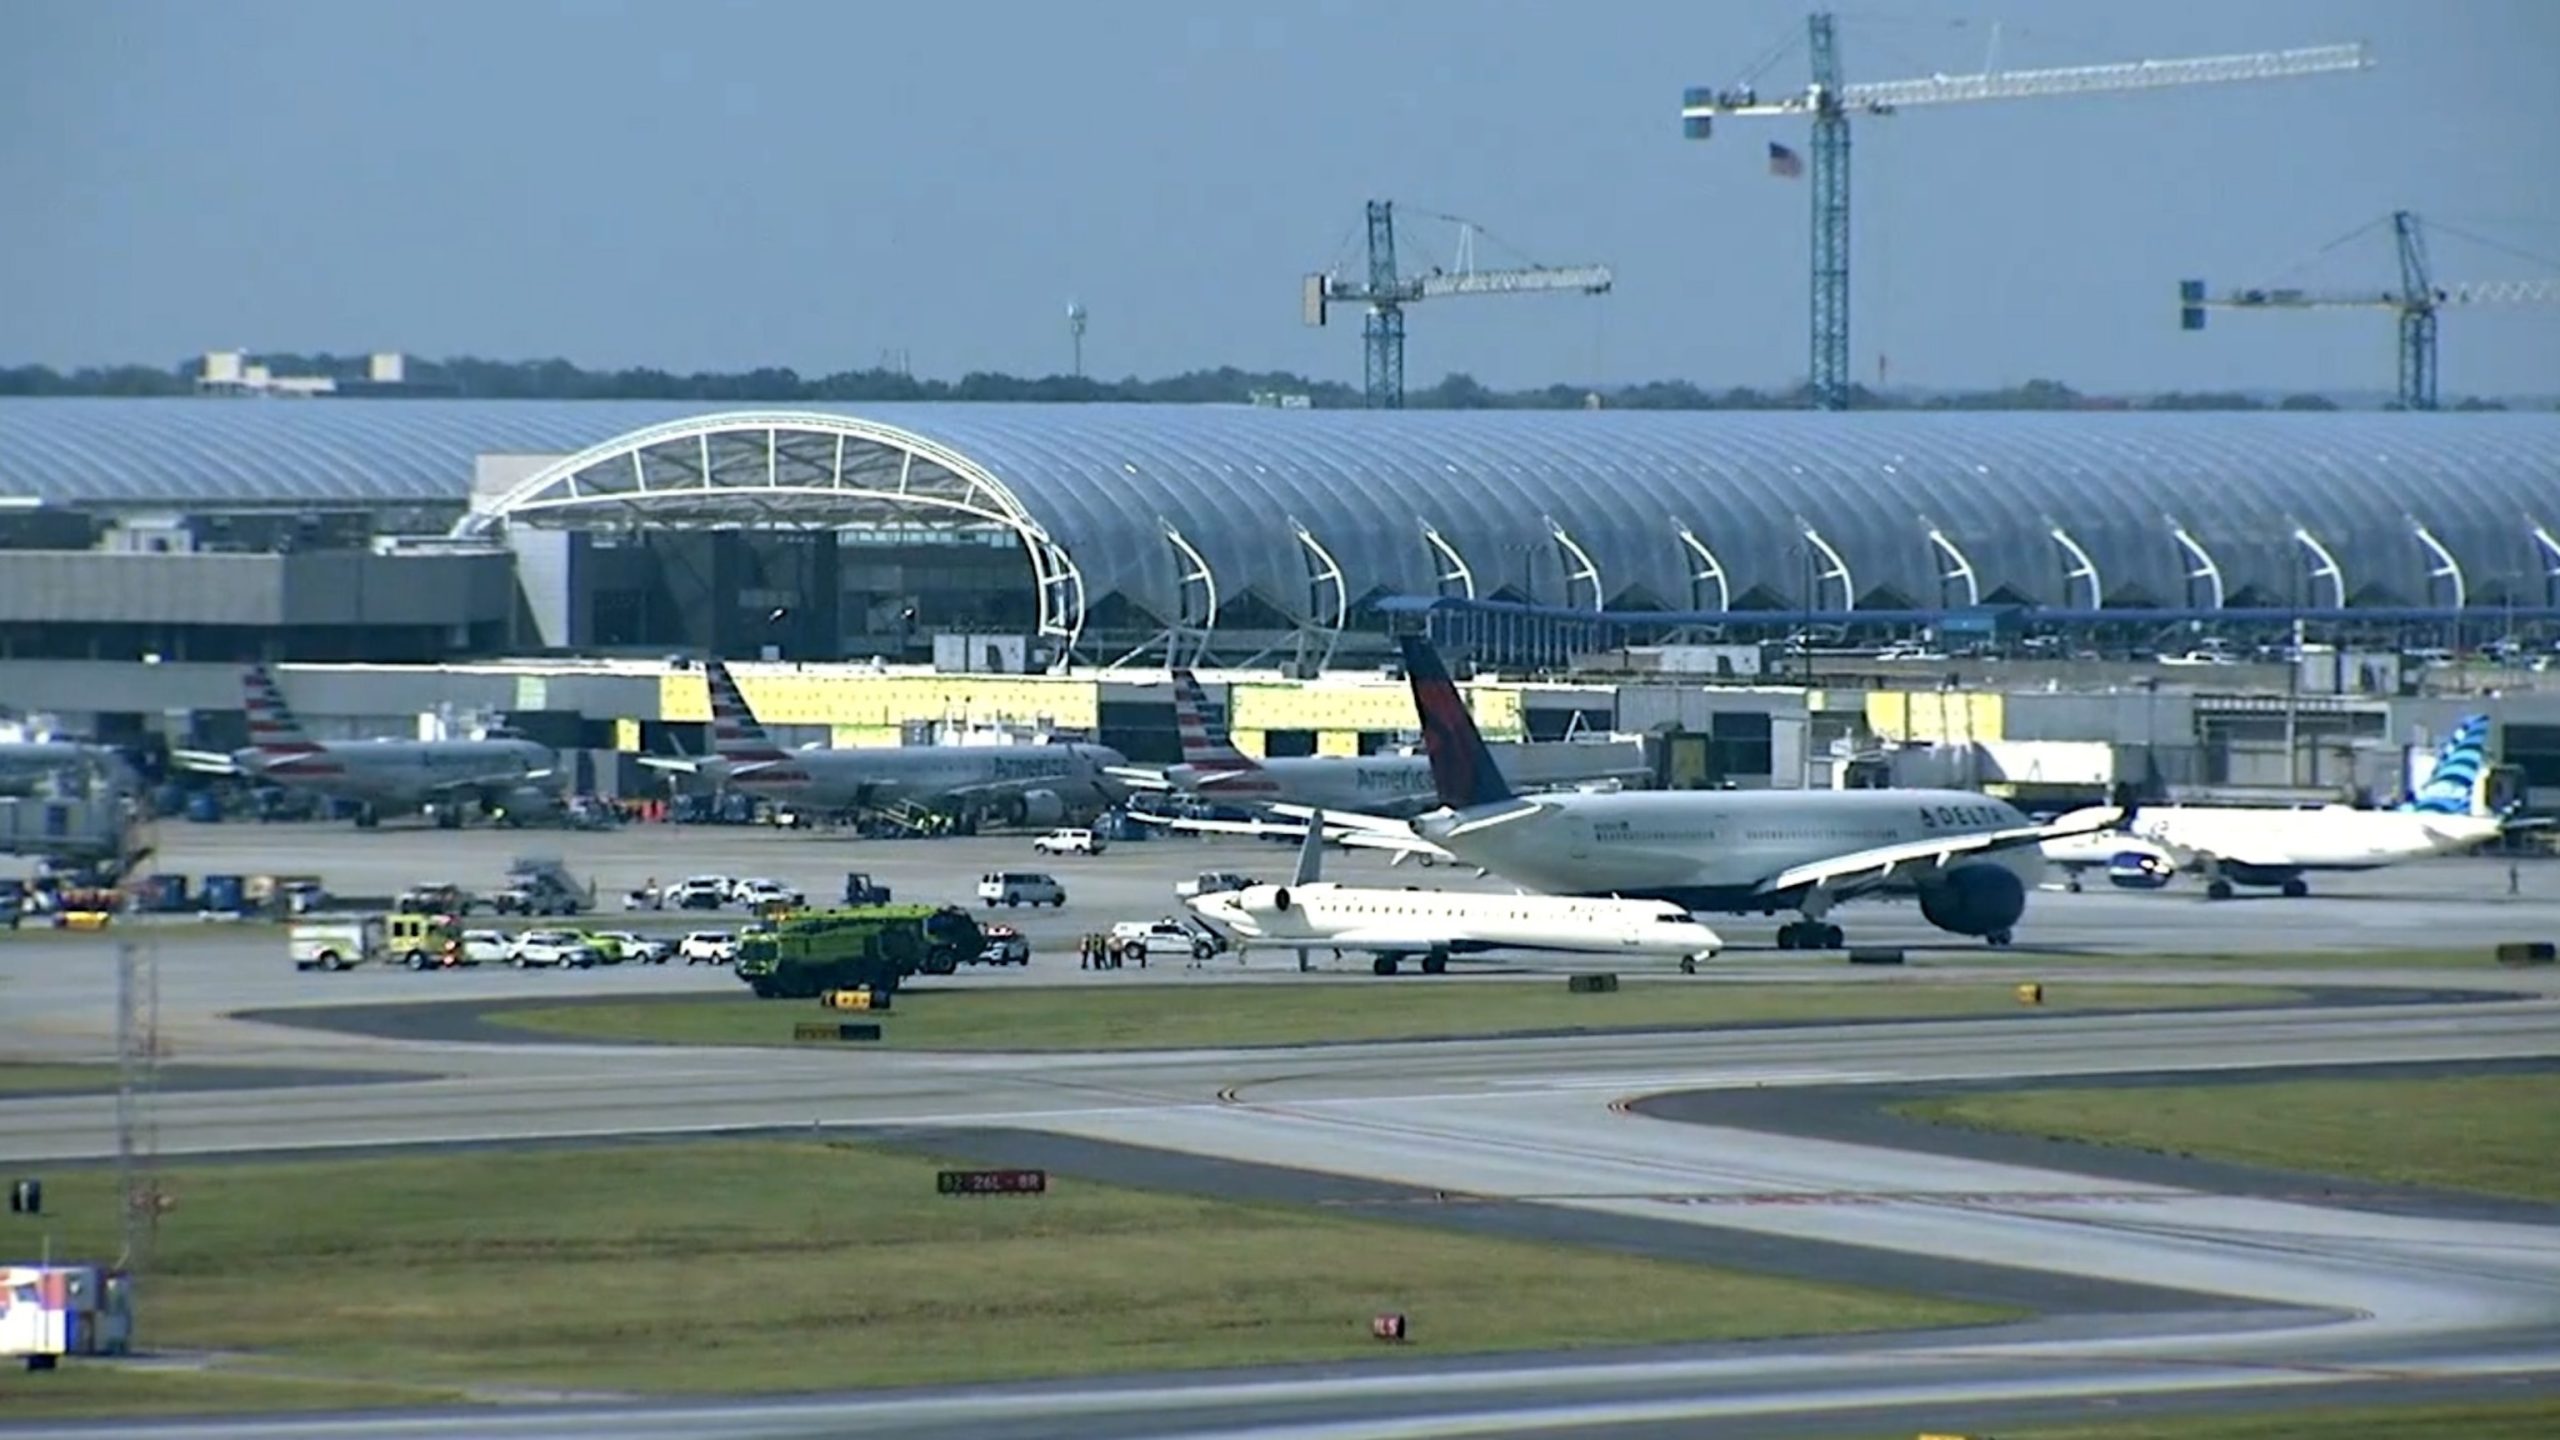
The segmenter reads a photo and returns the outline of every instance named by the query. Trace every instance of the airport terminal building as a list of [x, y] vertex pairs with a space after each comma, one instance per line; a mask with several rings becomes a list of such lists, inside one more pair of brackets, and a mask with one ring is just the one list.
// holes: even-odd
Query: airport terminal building
[[[157, 729], [171, 713], [230, 708], [239, 662], [277, 662], [314, 715], [406, 729], [441, 704], [577, 714], [584, 744], [628, 750], [636, 728], [695, 720], [671, 656], [768, 657], [804, 678], [772, 690], [781, 723], [843, 742], [874, 742], [956, 709], [1109, 731], [1167, 659], [1301, 677], [1381, 657], [1388, 596], [1539, 616], [1679, 614], [1720, 638], [1823, 624], [1895, 624], [2012, 608], [2086, 624], [2185, 625], [2277, 612], [2487, 633], [2545, 633], [2560, 608], [2560, 414], [1331, 411], [1220, 406], [884, 405], [742, 413], [697, 403], [212, 399], [0, 399], [0, 703]], [[1620, 706], [1606, 684], [1522, 686], [1522, 730], [1699, 711], [1695, 700]], [[1288, 748], [1373, 746], [1396, 727], [1308, 699], [1239, 725]]]

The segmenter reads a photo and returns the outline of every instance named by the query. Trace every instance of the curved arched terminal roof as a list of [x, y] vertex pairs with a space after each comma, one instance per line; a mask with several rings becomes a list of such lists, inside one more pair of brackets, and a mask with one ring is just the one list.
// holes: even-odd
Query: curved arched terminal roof
[[[1179, 611], [1184, 561], [1163, 530], [1173, 526], [1208, 564], [1223, 602], [1251, 592], [1293, 616], [1312, 608], [1308, 558], [1288, 525], [1296, 519], [1340, 567], [1348, 596], [1461, 590], [1460, 561], [1481, 597], [1524, 592], [1541, 603], [1687, 609], [1800, 602], [1810, 583], [1821, 607], [1954, 604], [2011, 597], [2047, 605], [2329, 602], [2449, 604], [2456, 576], [2470, 605], [2539, 604], [2560, 552], [2534, 534], [2560, 535], [2560, 414], [1553, 412], [1355, 412], [1219, 407], [947, 405], [820, 406], [808, 414], [859, 421], [873, 466], [910, 453], [939, 456], [991, 494], [1001, 493], [1073, 563], [1086, 605], [1117, 592], [1160, 617]], [[720, 413], [701, 403], [330, 400], [0, 401], [0, 494], [107, 505], [463, 503], [477, 454], [611, 454], [627, 431]], [[520, 492], [516, 523], [626, 523], [650, 507], [532, 508]], [[803, 422], [761, 415], [714, 427], [748, 454]], [[740, 501], [723, 523], [755, 523], [768, 509]]]

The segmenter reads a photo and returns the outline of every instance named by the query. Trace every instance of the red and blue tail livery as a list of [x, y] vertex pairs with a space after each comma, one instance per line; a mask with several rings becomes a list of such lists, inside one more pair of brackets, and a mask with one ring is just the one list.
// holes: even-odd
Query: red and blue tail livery
[[1454, 809], [1498, 803], [1513, 797], [1444, 663], [1426, 638], [1407, 634], [1398, 641], [1422, 729], [1423, 740], [1440, 803]]

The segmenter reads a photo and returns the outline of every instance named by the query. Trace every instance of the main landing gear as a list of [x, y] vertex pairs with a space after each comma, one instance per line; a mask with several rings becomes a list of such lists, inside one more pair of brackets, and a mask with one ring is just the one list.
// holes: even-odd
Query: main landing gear
[[[1448, 952], [1444, 950], [1434, 950], [1420, 957], [1420, 968], [1425, 975], [1440, 975], [1446, 972], [1448, 961]], [[1373, 959], [1373, 973], [1382, 977], [1390, 977], [1399, 973], [1402, 957], [1391, 954], [1381, 954]]]
[[1778, 948], [1794, 950], [1839, 949], [1845, 945], [1844, 932], [1836, 925], [1809, 919], [1800, 919], [1781, 926], [1777, 932]]

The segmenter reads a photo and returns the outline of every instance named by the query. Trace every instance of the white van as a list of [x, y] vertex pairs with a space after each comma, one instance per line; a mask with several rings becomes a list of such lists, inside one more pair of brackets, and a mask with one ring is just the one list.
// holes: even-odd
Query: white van
[[991, 872], [982, 876], [978, 886], [977, 897], [982, 905], [991, 908], [1000, 904], [1007, 906], [1046, 904], [1062, 908], [1067, 896], [1063, 886], [1050, 875], [1034, 872]]
[[1106, 843], [1094, 831], [1084, 828], [1059, 828], [1048, 833], [1034, 841], [1034, 849], [1039, 853], [1053, 856], [1079, 854], [1090, 856], [1102, 853]]

